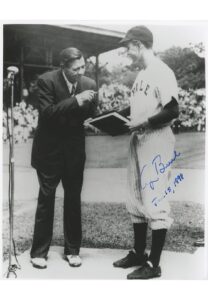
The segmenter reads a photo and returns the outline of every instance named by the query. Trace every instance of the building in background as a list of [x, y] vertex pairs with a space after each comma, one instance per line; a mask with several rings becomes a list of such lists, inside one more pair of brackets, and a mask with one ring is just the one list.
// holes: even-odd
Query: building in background
[[80, 25], [63, 25], [19, 24], [9, 24], [4, 26], [3, 34], [4, 46], [3, 50], [4, 70], [4, 79], [7, 75], [7, 67], [12, 66], [17, 66], [19, 69], [19, 73], [16, 79], [16, 83], [15, 102], [19, 102], [26, 97], [30, 103], [36, 106], [35, 82], [38, 76], [46, 71], [59, 67], [59, 54], [62, 49], [69, 47], [76, 47], [80, 49], [86, 58], [93, 56], [97, 57], [96, 58], [95, 76], [98, 87], [99, 54], [118, 48], [118, 43], [124, 34], [120, 32], [93, 27]]

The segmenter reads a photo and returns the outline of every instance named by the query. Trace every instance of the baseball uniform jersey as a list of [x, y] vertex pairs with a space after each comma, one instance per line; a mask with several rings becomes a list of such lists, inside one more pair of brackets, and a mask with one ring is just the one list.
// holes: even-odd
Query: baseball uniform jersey
[[[172, 159], [174, 152], [175, 138], [168, 123], [157, 129], [147, 129], [142, 135], [136, 131], [132, 133], [130, 140], [128, 167], [128, 193], [127, 208], [131, 216], [133, 223], [138, 223], [149, 222], [151, 229], [158, 229], [169, 228], [172, 222], [169, 216], [170, 207], [169, 209], [168, 197], [161, 200], [162, 196], [167, 188], [170, 177], [171, 164], [162, 172], [158, 171], [160, 163], [166, 164]], [[130, 102], [131, 112], [131, 120], [136, 123], [141, 123], [147, 120], [161, 111], [165, 105], [169, 103], [173, 96], [177, 101], [178, 97], [178, 90], [176, 78], [172, 70], [162, 61], [155, 57], [146, 69], [140, 71], [132, 87]], [[157, 203], [154, 199], [160, 199], [161, 201]]]

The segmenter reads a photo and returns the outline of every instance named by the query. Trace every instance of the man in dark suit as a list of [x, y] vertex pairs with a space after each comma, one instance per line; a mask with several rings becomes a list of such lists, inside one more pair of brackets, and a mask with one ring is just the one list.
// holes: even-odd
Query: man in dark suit
[[85, 151], [84, 120], [94, 115], [96, 107], [95, 92], [96, 86], [95, 81], [84, 76], [85, 68], [85, 62], [82, 54], [77, 48], [67, 48], [62, 51], [60, 55], [61, 63], [61, 69], [45, 73], [39, 77], [38, 84], [39, 118], [38, 125], [34, 139], [32, 151], [32, 166], [36, 169], [40, 186], [37, 209], [35, 219], [35, 224], [33, 242], [31, 250], [31, 261], [34, 267], [41, 268], [47, 268], [47, 256], [52, 238], [53, 226], [55, 194], [56, 188], [61, 180], [64, 190], [64, 253], [71, 266], [81, 266], [81, 260], [79, 253], [82, 235], [81, 224], [81, 201], [80, 197], [83, 180], [83, 174], [85, 159]]

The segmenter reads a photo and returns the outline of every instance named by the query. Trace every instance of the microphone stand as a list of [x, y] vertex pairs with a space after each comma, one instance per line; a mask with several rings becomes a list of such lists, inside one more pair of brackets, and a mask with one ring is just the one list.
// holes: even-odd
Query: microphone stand
[[[13, 114], [14, 102], [14, 82], [15, 72], [11, 72], [8, 76], [8, 80], [10, 81], [11, 89], [11, 123], [8, 122], [9, 144], [9, 222], [10, 226], [9, 233], [9, 264], [8, 269], [6, 274], [6, 278], [10, 278], [12, 274], [14, 276], [15, 276], [16, 279], [17, 277], [15, 270], [21, 268], [16, 256], [15, 242], [14, 241], [13, 236], [14, 222], [13, 224], [14, 204], [14, 118]], [[15, 257], [16, 263], [14, 263], [14, 259], [11, 258]], [[11, 128], [9, 128], [10, 126], [11, 124]]]

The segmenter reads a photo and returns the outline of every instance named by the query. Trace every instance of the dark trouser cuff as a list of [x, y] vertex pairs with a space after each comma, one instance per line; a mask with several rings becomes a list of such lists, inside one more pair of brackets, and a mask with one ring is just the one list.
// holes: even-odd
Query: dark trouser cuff
[[79, 255], [80, 249], [68, 249], [64, 251], [64, 254], [67, 255]]

